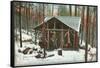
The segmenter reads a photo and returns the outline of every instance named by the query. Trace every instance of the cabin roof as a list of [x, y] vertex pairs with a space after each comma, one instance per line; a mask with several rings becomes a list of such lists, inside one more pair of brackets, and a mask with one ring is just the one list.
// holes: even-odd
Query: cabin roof
[[[74, 30], [78, 32], [79, 32], [80, 29], [81, 17], [71, 16], [47, 16], [44, 20], [45, 23], [49, 23], [47, 22], [51, 20], [49, 19], [55, 18], [60, 21], [64, 24], [68, 26]], [[37, 26], [35, 28], [43, 24], [42, 22], [41, 24], [40, 24]]]

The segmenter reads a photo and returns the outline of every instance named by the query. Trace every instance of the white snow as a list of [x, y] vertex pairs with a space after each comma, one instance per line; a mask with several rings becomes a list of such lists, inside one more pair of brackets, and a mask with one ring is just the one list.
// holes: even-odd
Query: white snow
[[[33, 47], [38, 49], [39, 51], [41, 49], [39, 45], [38, 44], [36, 45], [32, 43], [28, 42], [22, 42], [23, 47], [21, 48], [20, 49], [19, 42], [20, 41], [15, 41], [15, 65], [18, 66], [32, 65], [36, 65], [49, 64], [63, 63], [67, 63], [80, 62], [85, 62], [85, 50], [83, 49], [79, 49], [79, 51], [69, 50], [62, 50], [62, 54], [64, 54], [62, 56], [58, 55], [58, 50], [57, 49], [53, 51], [48, 51], [50, 52], [46, 51], [47, 55], [55, 54], [53, 55], [55, 56], [45, 58], [45, 59], [40, 58], [38, 59], [34, 57], [37, 55], [37, 52], [34, 51], [32, 54], [29, 54], [29, 53], [25, 55], [21, 53], [18, 52], [18, 49], [23, 50], [28, 47], [33, 48]], [[95, 56], [96, 52], [96, 48], [93, 48], [89, 47], [91, 48], [88, 54], [88, 61], [91, 61], [91, 57], [90, 53], [91, 54], [95, 55], [93, 56], [93, 60], [92, 61], [95, 61], [96, 59], [96, 54]], [[27, 35], [24, 33], [22, 33], [22, 37], [23, 41], [25, 38], [25, 40], [30, 39], [32, 39], [32, 37], [28, 35]], [[82, 45], [85, 45], [84, 41], [83, 40]], [[38, 40], [37, 41], [38, 43]]]
[[[22, 34], [22, 41], [28, 40], [32, 40], [32, 37], [23, 33]], [[18, 39], [20, 39], [20, 35], [19, 34]]]
[[[81, 49], [78, 53], [78, 51], [63, 51], [63, 56], [60, 56], [58, 55], [56, 49], [55, 51], [49, 52], [47, 52], [48, 56], [50, 54], [54, 54], [54, 56], [53, 57], [49, 57], [45, 59], [38, 59], [34, 58], [34, 57], [33, 53], [32, 55], [23, 55], [19, 56], [24, 58], [19, 59], [21, 60], [16, 62], [17, 67], [19, 65], [36, 65], [47, 64], [51, 64], [62, 63], [66, 63], [79, 62], [84, 62], [84, 52], [83, 54], [84, 50], [82, 53]], [[18, 59], [18, 58], [19, 57], [15, 58]]]
[[91, 50], [89, 51], [88, 52], [88, 61], [96, 61], [96, 48], [94, 47], [89, 49]]
[[79, 43], [81, 47], [84, 47], [85, 46], [85, 42], [86, 41], [82, 40], [82, 44], [80, 39]]
[[58, 55], [58, 50], [57, 49], [53, 51], [47, 52], [46, 50], [48, 56], [49, 55], [54, 54], [54, 56], [43, 59], [40, 58], [40, 59], [35, 58], [34, 56], [38, 55], [36, 54], [38, 53], [34, 52], [31, 54], [23, 55], [25, 54], [19, 53], [18, 54], [18, 50], [19, 48], [23, 50], [24, 49], [27, 47], [32, 47], [30, 48], [34, 47], [38, 47], [36, 48], [40, 49], [38, 45], [31, 44], [27, 42], [28, 43], [23, 43], [23, 48], [20, 48], [19, 45], [16, 44], [15, 51], [15, 64], [16, 66], [20, 66], [21, 64], [21, 66], [26, 65], [34, 65], [49, 64], [64, 63], [80, 62], [84, 62], [84, 57], [85, 51], [81, 49], [78, 50], [80, 51], [70, 51], [72, 50], [69, 51], [65, 50], [67, 51], [63, 50], [62, 53], [63, 55], [62, 56]]
[[[91, 48], [93, 47], [89, 44], [88, 45], [88, 61], [96, 61], [96, 48], [95, 47]], [[85, 42], [86, 41], [82, 40], [82, 44], [81, 45], [81, 41], [80, 39], [80, 43], [79, 43], [81, 47], [85, 47]]]

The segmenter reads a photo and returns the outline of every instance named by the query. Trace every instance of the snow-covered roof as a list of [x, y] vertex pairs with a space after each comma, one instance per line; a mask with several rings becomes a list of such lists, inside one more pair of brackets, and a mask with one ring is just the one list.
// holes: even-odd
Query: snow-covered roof
[[49, 21], [50, 19], [55, 18], [57, 19], [66, 25], [78, 32], [79, 32], [81, 20], [81, 17], [71, 16], [54, 16], [56, 17], [52, 16], [49, 16], [45, 18], [44, 21], [45, 22]]
[[[46, 18], [45, 16], [44, 22], [47, 23], [50, 19], [55, 18], [60, 21], [64, 24], [76, 31], [79, 32], [80, 29], [81, 17], [71, 16], [47, 16]], [[34, 28], [36, 28], [43, 24], [42, 22], [40, 25], [39, 23], [39, 25]]]

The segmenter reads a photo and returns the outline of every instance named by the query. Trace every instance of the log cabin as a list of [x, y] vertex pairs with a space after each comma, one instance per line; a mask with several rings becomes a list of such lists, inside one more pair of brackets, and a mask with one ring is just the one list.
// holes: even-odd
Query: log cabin
[[[35, 39], [37, 40], [38, 39], [39, 40], [42, 35], [41, 36], [42, 32], [42, 28], [45, 28], [45, 37], [43, 38], [47, 40], [45, 40], [46, 42], [46, 46], [47, 44], [46, 48], [51, 50], [60, 48], [65, 49], [78, 49], [79, 47], [79, 37], [80, 27], [81, 21], [81, 17], [66, 16], [48, 16], [46, 17], [45, 17], [44, 21], [40, 24], [34, 28], [35, 32], [35, 37], [36, 35]], [[45, 27], [44, 26], [45, 23]]]

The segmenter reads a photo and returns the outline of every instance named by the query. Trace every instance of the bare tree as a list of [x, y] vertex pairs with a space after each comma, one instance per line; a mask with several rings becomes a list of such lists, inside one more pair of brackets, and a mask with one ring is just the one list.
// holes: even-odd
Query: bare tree
[[75, 6], [75, 16], [77, 16], [77, 6]]
[[28, 33], [28, 21], [29, 23], [28, 14], [28, 3], [26, 3], [26, 25], [27, 35]]
[[87, 6], [87, 14], [86, 18], [87, 16], [86, 23], [86, 42], [85, 46], [86, 44], [85, 51], [85, 62], [87, 62], [88, 58], [88, 30], [89, 18], [88, 19], [89, 15], [89, 6]]
[[[47, 46], [46, 41], [46, 26], [44, 22], [44, 19], [43, 21], [44, 25], [42, 27], [42, 45], [44, 50], [44, 54], [43, 58], [47, 57], [46, 56], [46, 44]], [[43, 3], [43, 18], [45, 18], [45, 13], [44, 15], [45, 11], [45, 7]]]
[[69, 11], [71, 17], [72, 15], [72, 7], [73, 6], [69, 5]]
[[85, 7], [83, 5], [81, 15], [81, 21], [82, 19], [81, 24], [81, 45], [82, 43], [84, 31], [84, 19]]
[[22, 21], [21, 12], [21, 3], [19, 3], [19, 26], [20, 38], [20, 47], [22, 47], [22, 37], [21, 26], [22, 22], [21, 19]]
[[54, 5], [52, 3], [52, 17], [54, 13]]

